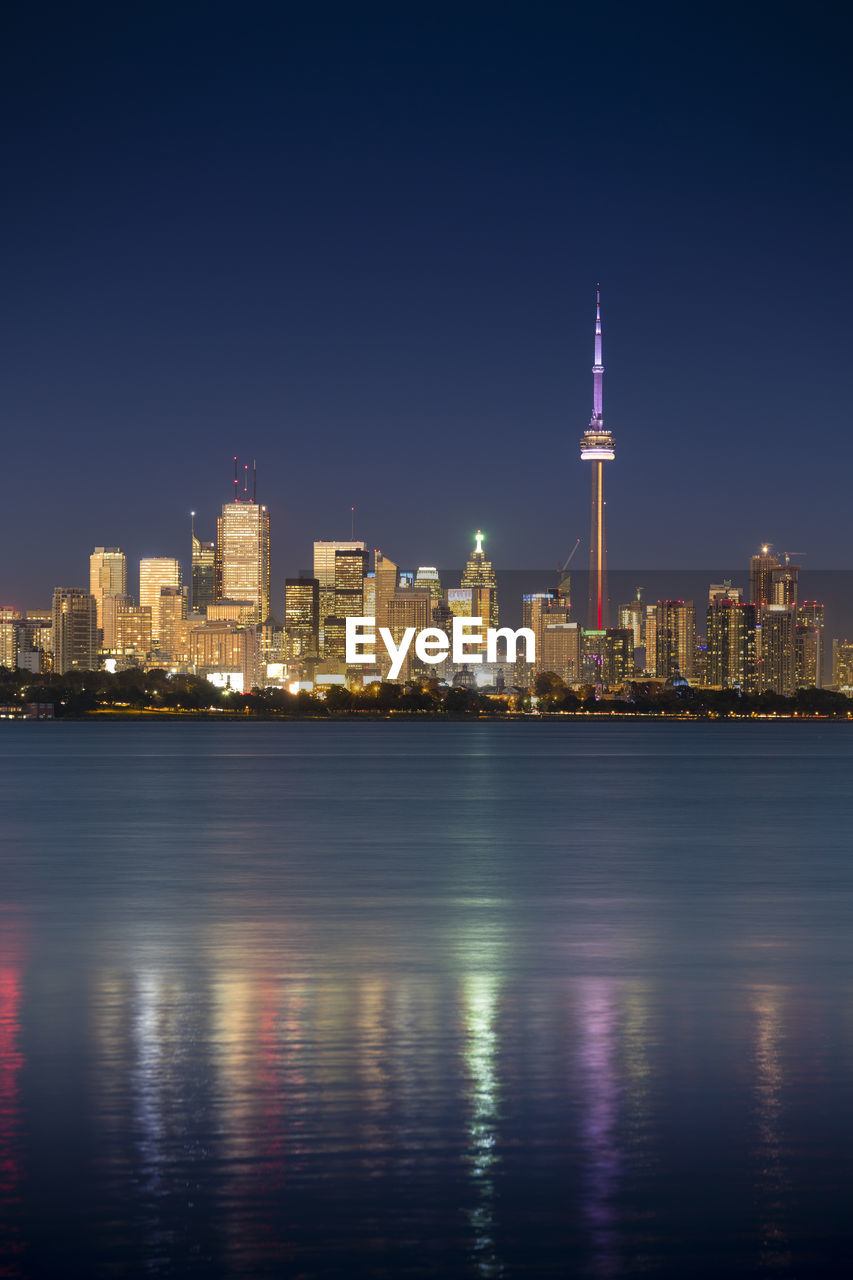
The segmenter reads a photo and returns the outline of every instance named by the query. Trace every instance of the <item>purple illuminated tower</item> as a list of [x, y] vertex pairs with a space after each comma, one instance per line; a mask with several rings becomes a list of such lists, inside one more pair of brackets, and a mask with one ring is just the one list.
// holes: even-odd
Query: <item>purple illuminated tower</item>
[[588, 629], [602, 631], [608, 627], [607, 563], [605, 525], [604, 463], [615, 458], [614, 442], [609, 430], [605, 429], [603, 422], [603, 386], [602, 339], [600, 308], [600, 287], [597, 285], [596, 298], [594, 385], [594, 405], [589, 427], [580, 441], [581, 459], [592, 462], [590, 560]]

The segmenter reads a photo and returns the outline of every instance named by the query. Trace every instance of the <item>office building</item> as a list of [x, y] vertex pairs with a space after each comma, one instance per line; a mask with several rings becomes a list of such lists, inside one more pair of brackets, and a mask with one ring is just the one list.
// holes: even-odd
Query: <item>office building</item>
[[216, 548], [214, 543], [200, 540], [196, 535], [194, 529], [194, 512], [193, 517], [193, 525], [191, 531], [191, 593], [189, 605], [193, 612], [204, 613], [222, 592], [217, 590], [216, 573]]
[[364, 610], [364, 582], [368, 567], [369, 555], [365, 549], [351, 548], [337, 548], [334, 557], [334, 614], [339, 618], [366, 616]]
[[59, 675], [75, 670], [96, 670], [98, 663], [98, 644], [97, 603], [94, 595], [82, 589], [56, 587], [53, 594], [52, 623], [53, 651], [53, 668]]
[[152, 647], [158, 648], [160, 638], [160, 595], [164, 587], [180, 588], [182, 584], [182, 575], [180, 563], [177, 559], [169, 557], [153, 557], [140, 559], [140, 575], [139, 606], [150, 610]]
[[770, 603], [762, 606], [760, 613], [760, 633], [758, 646], [759, 664], [759, 691], [770, 691], [789, 696], [794, 693], [797, 683], [796, 640], [796, 606]]
[[217, 584], [217, 598], [252, 602], [254, 614], [253, 619], [258, 625], [270, 617], [270, 518], [267, 508], [252, 501], [237, 501], [223, 505], [222, 512], [217, 521], [217, 537], [215, 575]]
[[319, 584], [316, 578], [287, 578], [285, 585], [285, 660], [300, 660], [319, 657]]
[[480, 607], [485, 607], [486, 612], [472, 615], [484, 617], [484, 625], [494, 628], [498, 627], [498, 592], [496, 578], [492, 564], [487, 558], [483, 549], [484, 535], [479, 529], [475, 536], [475, 546], [467, 562], [461, 581], [461, 589], [477, 589]]
[[114, 623], [114, 644], [111, 651], [118, 660], [118, 667], [140, 664], [147, 660], [152, 650], [153, 621], [151, 608], [147, 605], [135, 605], [128, 596], [116, 601]]
[[537, 672], [553, 672], [567, 684], [579, 683], [581, 679], [582, 649], [582, 630], [578, 623], [566, 621], [559, 621], [545, 624], [541, 631], [541, 645], [537, 643], [536, 666]]

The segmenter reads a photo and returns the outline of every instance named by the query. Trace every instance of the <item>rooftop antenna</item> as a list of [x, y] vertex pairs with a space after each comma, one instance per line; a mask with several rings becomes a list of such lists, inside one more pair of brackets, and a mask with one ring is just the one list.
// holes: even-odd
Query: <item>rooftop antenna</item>
[[244, 487], [243, 491], [246, 499], [248, 502], [248, 464], [244, 464]]
[[191, 518], [191, 539], [193, 543], [195, 539], [194, 530], [194, 522], [195, 512], [191, 510], [190, 514]]
[[256, 503], [256, 496], [257, 474], [257, 467], [256, 460], [253, 460], [253, 493], [252, 500], [253, 504]]
[[238, 482], [238, 459], [236, 454], [233, 459], [234, 463], [234, 483], [233, 500], [235, 503], [239, 501]]
[[351, 508], [351, 541], [354, 541], [354, 511], [355, 509], [353, 505]]

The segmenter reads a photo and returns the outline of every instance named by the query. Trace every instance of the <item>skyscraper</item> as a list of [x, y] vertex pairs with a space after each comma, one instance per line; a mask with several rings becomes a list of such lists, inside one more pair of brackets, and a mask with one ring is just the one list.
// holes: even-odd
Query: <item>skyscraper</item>
[[97, 666], [97, 606], [95, 596], [83, 589], [58, 587], [54, 589], [52, 610], [53, 620], [54, 671], [61, 674], [74, 670], [95, 670]]
[[615, 447], [611, 432], [604, 427], [603, 412], [603, 388], [602, 337], [600, 310], [600, 290], [597, 285], [594, 354], [594, 404], [589, 426], [580, 442], [581, 460], [592, 462], [589, 606], [588, 611], [588, 627], [592, 630], [605, 630], [608, 625], [607, 561], [605, 522], [604, 463], [615, 458]]
[[224, 504], [217, 522], [216, 573], [218, 598], [253, 602], [255, 612], [255, 623], [260, 624], [270, 616], [270, 517], [266, 507], [257, 504], [251, 499]]
[[125, 554], [118, 548], [95, 547], [90, 557], [90, 593], [95, 597], [97, 612], [97, 625], [100, 630], [104, 628], [103, 601], [105, 596], [125, 595], [127, 590], [127, 563]]
[[741, 602], [739, 590], [726, 583], [716, 590], [712, 586], [707, 612], [707, 660], [706, 683], [714, 687], [739, 687], [743, 693], [755, 693], [757, 686], [756, 620], [757, 610], [754, 604]]
[[319, 585], [316, 578], [287, 578], [285, 584], [285, 611], [286, 657], [291, 660], [318, 656], [319, 648]]
[[214, 543], [198, 539], [194, 530], [194, 517], [195, 513], [191, 513], [193, 522], [191, 529], [191, 598], [189, 603], [192, 611], [202, 613], [217, 599], [215, 568], [216, 564], [216, 549]]
[[696, 644], [695, 606], [693, 601], [670, 600], [657, 602], [656, 611], [655, 642], [655, 669], [657, 677], [665, 679], [672, 677], [677, 670], [687, 679], [693, 678]]
[[314, 569], [314, 577], [318, 583], [318, 597], [320, 640], [321, 651], [325, 651], [325, 617], [337, 616], [335, 595], [336, 583], [336, 552], [365, 552], [365, 543], [361, 541], [315, 540], [313, 545]]
[[[498, 598], [496, 578], [492, 564], [487, 558], [483, 548], [484, 535], [479, 529], [475, 536], [475, 547], [468, 559], [461, 581], [461, 589], [476, 588], [489, 591], [489, 610], [488, 617], [484, 618], [485, 625], [495, 628], [498, 626]], [[481, 600], [485, 598], [481, 595]]]
[[177, 559], [166, 557], [149, 557], [140, 560], [140, 578], [139, 607], [151, 609], [151, 629], [152, 643], [156, 648], [160, 638], [160, 594], [163, 587], [181, 588], [181, 566]]
[[750, 557], [750, 602], [758, 607], [765, 604], [773, 603], [772, 574], [774, 569], [780, 567], [780, 562], [773, 552], [771, 544], [764, 544], [761, 548], [759, 553]]

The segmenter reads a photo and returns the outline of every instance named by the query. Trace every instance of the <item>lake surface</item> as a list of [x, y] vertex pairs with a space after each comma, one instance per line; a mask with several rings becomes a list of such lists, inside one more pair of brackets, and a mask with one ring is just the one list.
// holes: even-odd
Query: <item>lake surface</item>
[[853, 1262], [853, 727], [844, 724], [532, 723], [154, 723], [0, 725], [0, 1277], [249, 1277], [840, 1276]]

